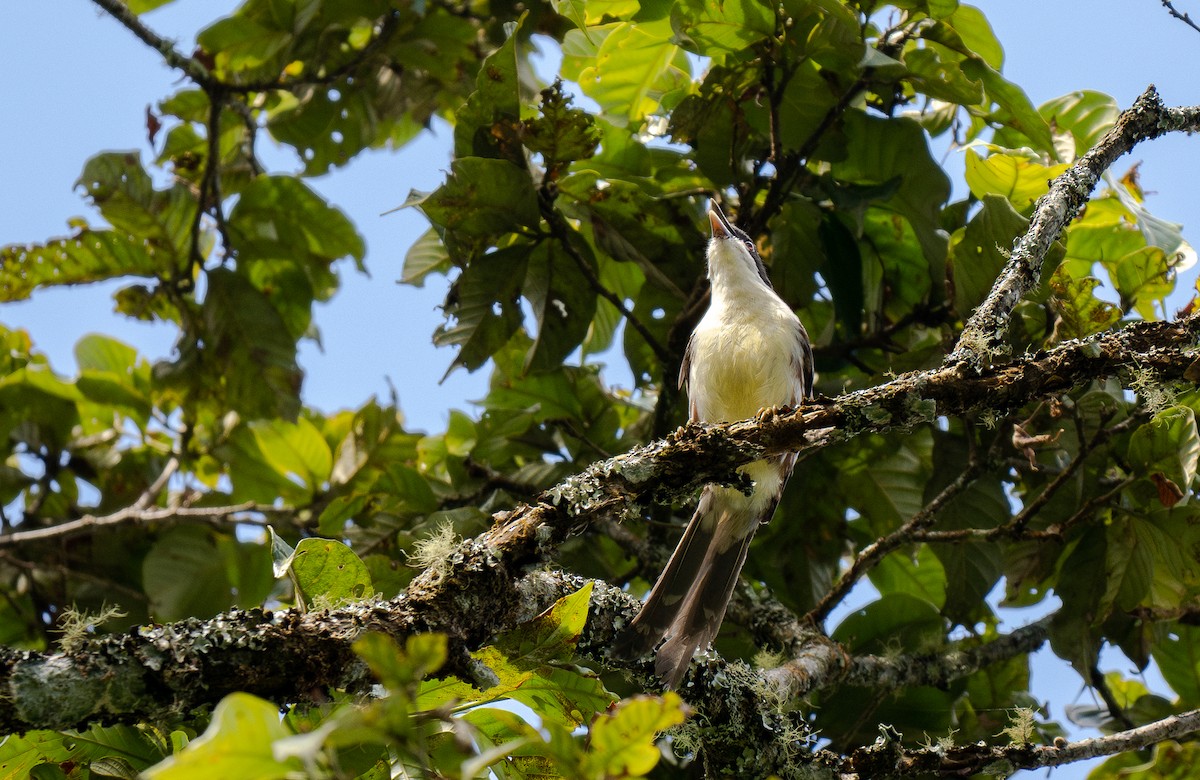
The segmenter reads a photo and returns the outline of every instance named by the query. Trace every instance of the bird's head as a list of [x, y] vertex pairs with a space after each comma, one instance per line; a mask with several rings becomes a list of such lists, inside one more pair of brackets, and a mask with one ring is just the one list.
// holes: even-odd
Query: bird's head
[[754, 284], [756, 280], [769, 289], [773, 289], [766, 270], [753, 240], [743, 231], [731, 223], [714, 201], [710, 206], [709, 215], [712, 233], [707, 251], [709, 279], [715, 284], [722, 282], [730, 284]]

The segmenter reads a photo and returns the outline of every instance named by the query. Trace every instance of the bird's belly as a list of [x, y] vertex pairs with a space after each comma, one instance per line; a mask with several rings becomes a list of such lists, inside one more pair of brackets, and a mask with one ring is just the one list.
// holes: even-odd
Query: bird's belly
[[709, 422], [728, 422], [752, 417], [764, 408], [796, 403], [797, 367], [793, 365], [796, 335], [792, 328], [766, 328], [733, 324], [725, 324], [717, 327], [697, 329], [693, 346], [689, 393], [695, 405], [698, 419]]

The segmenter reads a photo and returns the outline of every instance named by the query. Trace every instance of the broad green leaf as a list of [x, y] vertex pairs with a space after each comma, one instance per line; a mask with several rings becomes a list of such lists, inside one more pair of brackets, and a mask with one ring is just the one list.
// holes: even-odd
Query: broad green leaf
[[508, 632], [496, 646], [507, 654], [512, 662], [518, 665], [556, 661], [568, 661], [573, 657], [575, 648], [587, 618], [593, 583], [589, 582], [575, 593], [562, 598], [535, 619]]
[[235, 83], [240, 79], [250, 80], [278, 76], [286, 62], [286, 51], [294, 44], [294, 37], [286, 31], [267, 27], [249, 18], [247, 14], [240, 13], [219, 20], [197, 34], [197, 44], [213, 59], [215, 76]]
[[1065, 163], [1051, 166], [1047, 166], [1018, 154], [993, 153], [986, 157], [981, 156], [972, 149], [966, 149], [966, 181], [973, 195], [981, 200], [989, 194], [1003, 195], [1019, 211], [1024, 211], [1033, 205], [1035, 201], [1048, 191], [1050, 182], [1070, 166]]
[[459, 264], [476, 256], [468, 249], [485, 246], [499, 236], [538, 227], [540, 219], [535, 192], [528, 172], [506, 160], [462, 156], [452, 162], [450, 175], [444, 185], [426, 195], [411, 196], [407, 205], [416, 205], [434, 225], [445, 231], [443, 237], [452, 258]]
[[[535, 340], [526, 357], [525, 367], [527, 371], [546, 371], [561, 365], [562, 361], [582, 343], [595, 313], [597, 298], [596, 291], [577, 261], [557, 242], [542, 241], [529, 255], [522, 292], [532, 309], [536, 326]], [[590, 256], [590, 247], [573, 231], [564, 238], [574, 249], [591, 274], [595, 275], [594, 260]]]
[[294, 578], [306, 602], [310, 607], [317, 603], [321, 606], [335, 607], [350, 602], [360, 601], [374, 596], [374, 590], [367, 567], [351, 548], [340, 542], [328, 539], [308, 538], [300, 541], [296, 548], [291, 567]]
[[1059, 333], [1065, 338], [1081, 338], [1107, 329], [1121, 318], [1121, 311], [1117, 306], [1096, 296], [1095, 291], [1102, 284], [1099, 280], [1091, 276], [1076, 278], [1060, 267], [1050, 279], [1049, 287], [1053, 294], [1051, 302], [1060, 317]]
[[562, 74], [578, 83], [584, 94], [599, 103], [606, 118], [618, 125], [639, 124], [644, 118], [676, 103], [692, 88], [691, 67], [684, 50], [670, 42], [675, 37], [668, 19], [642, 23], [620, 22], [589, 29], [587, 37], [581, 30], [570, 30], [563, 40], [564, 59]]
[[507, 342], [520, 326], [522, 318], [518, 297], [531, 250], [529, 245], [522, 244], [485, 255], [473, 261], [452, 285], [444, 309], [453, 322], [439, 327], [433, 337], [437, 346], [454, 345], [459, 347], [458, 353], [446, 373], [461, 365], [471, 372], [480, 367]]
[[475, 81], [475, 90], [455, 115], [454, 150], [456, 158], [491, 158], [502, 159], [523, 167], [524, 159], [519, 138], [521, 113], [520, 86], [517, 57], [517, 44], [520, 27], [526, 17], [523, 13], [515, 27], [509, 31], [503, 44], [487, 56], [478, 71]]
[[775, 18], [770, 5], [752, 2], [737, 2], [713, 3], [702, 0], [688, 0], [671, 4], [671, 26], [680, 38], [689, 49], [701, 55], [717, 58], [740, 52], [758, 41], [773, 35], [775, 31]]
[[878, 447], [861, 453], [864, 462], [854, 464], [841, 473], [839, 479], [841, 488], [851, 499], [874, 535], [882, 535], [894, 529], [917, 513], [924, 505], [924, 486], [929, 470], [929, 461], [932, 444], [927, 431], [916, 433], [903, 441], [880, 442]]
[[133, 236], [148, 245], [150, 255], [159, 255], [159, 268], [164, 271], [172, 268], [171, 263], [185, 257], [190, 246], [196, 207], [195, 196], [181, 183], [164, 190], [155, 190], [151, 178], [142, 165], [137, 152], [104, 152], [88, 160], [77, 182], [115, 231]]
[[963, 43], [973, 54], [977, 55], [992, 68], [999, 72], [1002, 68], [1004, 59], [1004, 50], [983, 13], [976, 7], [959, 3], [955, 0], [939, 0], [929, 3], [931, 16], [944, 21], [953, 28]]
[[391, 691], [397, 691], [423, 679], [443, 666], [447, 658], [447, 637], [443, 634], [432, 632], [412, 635], [407, 638], [403, 649], [388, 635], [376, 632], [369, 632], [354, 642], [354, 650], [368, 665], [373, 673], [383, 686]]
[[1149, 759], [1144, 751], [1132, 751], [1118, 754], [1110, 758], [1087, 775], [1088, 780], [1123, 780], [1134, 777], [1150, 780], [1190, 780], [1200, 759], [1200, 744], [1193, 742], [1180, 743], [1171, 739], [1149, 747]]
[[930, 642], [940, 641], [944, 635], [945, 623], [935, 607], [927, 601], [902, 593], [885, 596], [848, 615], [833, 632], [832, 638], [853, 647], [855, 653], [884, 653], [892, 651], [897, 644], [902, 648], [927, 650]]
[[289, 777], [302, 772], [303, 767], [299, 759], [277, 760], [273, 753], [273, 743], [290, 735], [280, 719], [278, 706], [246, 693], [233, 693], [221, 700], [213, 711], [212, 720], [205, 732], [194, 740], [182, 751], [145, 771], [143, 776], [149, 780], [208, 780], [215, 777], [236, 777], [248, 780], [267, 780]]
[[9, 735], [0, 742], [0, 775], [13, 778], [26, 778], [30, 770], [39, 765], [96, 762], [107, 760], [124, 761], [134, 772], [147, 767], [164, 757], [143, 732], [131, 726], [122, 725], [108, 727], [95, 726], [83, 732], [29, 731], [21, 735], [15, 734]]
[[1050, 627], [1050, 644], [1056, 655], [1068, 661], [1087, 681], [1090, 677], [1098, 647], [1096, 627], [1109, 615], [1121, 573], [1113, 571], [1109, 566], [1115, 562], [1108, 557], [1107, 535], [1104, 528], [1088, 528], [1062, 561], [1054, 590], [1063, 605], [1055, 614]]
[[80, 391], [91, 400], [104, 404], [123, 407], [136, 415], [140, 426], [144, 427], [151, 412], [152, 402], [150, 396], [150, 366], [144, 361], [138, 361], [136, 351], [131, 347], [114, 339], [96, 334], [89, 334], [76, 343], [74, 353], [81, 372], [76, 384]]
[[1137, 428], [1130, 439], [1126, 459], [1133, 473], [1147, 478], [1159, 473], [1176, 484], [1183, 494], [1180, 504], [1186, 504], [1196, 477], [1198, 462], [1200, 458], [1200, 441], [1194, 411], [1187, 406], [1172, 406], [1156, 414], [1153, 420]]
[[1179, 703], [1182, 709], [1190, 709], [1200, 706], [1200, 628], [1177, 623], [1168, 624], [1166, 635], [1152, 647], [1152, 654], [1163, 676], [1180, 699]]
[[150, 599], [150, 611], [156, 619], [165, 622], [179, 620], [189, 617], [209, 617], [229, 608], [232, 603], [232, 595], [224, 561], [218, 551], [212, 531], [203, 527], [182, 525], [171, 529], [161, 535], [146, 555], [142, 563], [143, 586]]
[[940, 609], [945, 605], [948, 585], [945, 569], [929, 546], [921, 546], [914, 556], [899, 552], [886, 556], [869, 574], [871, 582], [881, 594], [904, 593], [927, 601]]
[[324, 288], [317, 275], [332, 261], [349, 256], [361, 262], [365, 253], [365, 244], [353, 224], [341, 210], [331, 206], [319, 195], [296, 177], [275, 175], [257, 177], [242, 192], [228, 219], [229, 229], [241, 255], [248, 255], [248, 259], [289, 259], [302, 267], [313, 279], [315, 290]]
[[124, 0], [125, 4], [131, 12], [139, 15], [146, 12], [168, 4], [175, 0]]
[[332, 457], [328, 445], [312, 423], [305, 418], [300, 418], [294, 423], [278, 420], [261, 420], [241, 425], [232, 431], [221, 450], [222, 456], [228, 459], [231, 465], [234, 499], [269, 503], [277, 497], [298, 505], [308, 504], [328, 481], [332, 470]]
[[588, 752], [583, 763], [586, 776], [621, 777], [635, 777], [647, 774], [656, 766], [662, 754], [654, 741], [659, 732], [683, 722], [686, 716], [683, 702], [675, 692], [668, 692], [661, 697], [637, 696], [622, 701], [613, 712], [602, 715], [590, 725]]
[[860, 255], [857, 242], [841, 220], [833, 216], [829, 216], [820, 223], [817, 233], [826, 259], [821, 271], [833, 300], [836, 317], [843, 330], [844, 337], [853, 339], [861, 333], [864, 314], [864, 283], [863, 262]]
[[1096, 145], [1102, 136], [1115, 122], [1119, 112], [1115, 99], [1107, 94], [1083, 89], [1043, 103], [1038, 110], [1056, 130], [1069, 132], [1073, 138], [1077, 158]]
[[1174, 289], [1174, 276], [1166, 253], [1159, 246], [1147, 246], [1124, 255], [1114, 262], [1103, 263], [1121, 297], [1123, 308], [1134, 309], [1143, 320], [1153, 321], [1165, 314], [1166, 298]]
[[949, 197], [950, 190], [948, 178], [931, 156], [925, 134], [918, 123], [907, 119], [887, 120], [871, 116], [859, 111], [849, 111], [844, 118], [848, 158], [832, 165], [833, 175], [844, 180], [865, 183], [882, 183], [898, 177], [900, 181], [898, 191], [879, 205], [901, 214], [910, 222], [931, 265], [944, 263], [947, 249], [946, 237], [940, 226], [941, 207]]
[[983, 88], [979, 82], [967, 78], [961, 68], [958, 58], [943, 60], [938, 48], [931, 46], [926, 48], [915, 48], [904, 52], [904, 65], [907, 71], [907, 79], [917, 91], [932, 98], [962, 105], [973, 105], [983, 101]]
[[[205, 381], [220, 382], [231, 406], [250, 418], [271, 417], [295, 418], [299, 409], [299, 391], [303, 374], [296, 362], [296, 347], [277, 309], [240, 274], [224, 269], [215, 269], [207, 273], [208, 287], [203, 306], [203, 317], [206, 337], [205, 354], [211, 354], [219, 368], [216, 376], [205, 377]], [[195, 382], [197, 377], [181, 377]]]
[[426, 279], [430, 274], [436, 273], [446, 275], [452, 266], [449, 255], [436, 230], [430, 227], [413, 244], [406, 254], [402, 273], [399, 283], [411, 285], [417, 287], [423, 287]]
[[153, 277], [169, 271], [169, 265], [139, 238], [109, 229], [88, 229], [80, 230], [74, 237], [53, 240], [41, 245], [10, 245], [0, 248], [0, 303], [27, 299], [34, 290], [44, 287], [87, 283], [125, 276]]

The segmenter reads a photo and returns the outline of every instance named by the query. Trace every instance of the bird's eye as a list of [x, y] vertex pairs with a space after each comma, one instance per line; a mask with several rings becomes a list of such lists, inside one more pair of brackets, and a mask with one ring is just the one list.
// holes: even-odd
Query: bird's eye
[[756, 252], [756, 248], [754, 242], [748, 239], [742, 241], [747, 248], [751, 253]]

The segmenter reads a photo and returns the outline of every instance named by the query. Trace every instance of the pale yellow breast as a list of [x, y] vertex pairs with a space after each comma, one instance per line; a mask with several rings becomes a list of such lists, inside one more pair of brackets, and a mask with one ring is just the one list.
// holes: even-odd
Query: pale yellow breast
[[720, 317], [721, 312], [709, 312], [715, 315], [702, 321], [695, 331], [692, 349], [689, 394], [695, 404], [698, 418], [708, 422], [726, 422], [754, 417], [762, 408], [791, 404], [796, 401], [796, 369], [792, 361], [796, 346], [796, 329], [789, 312], [757, 312], [750, 317], [731, 318]]

